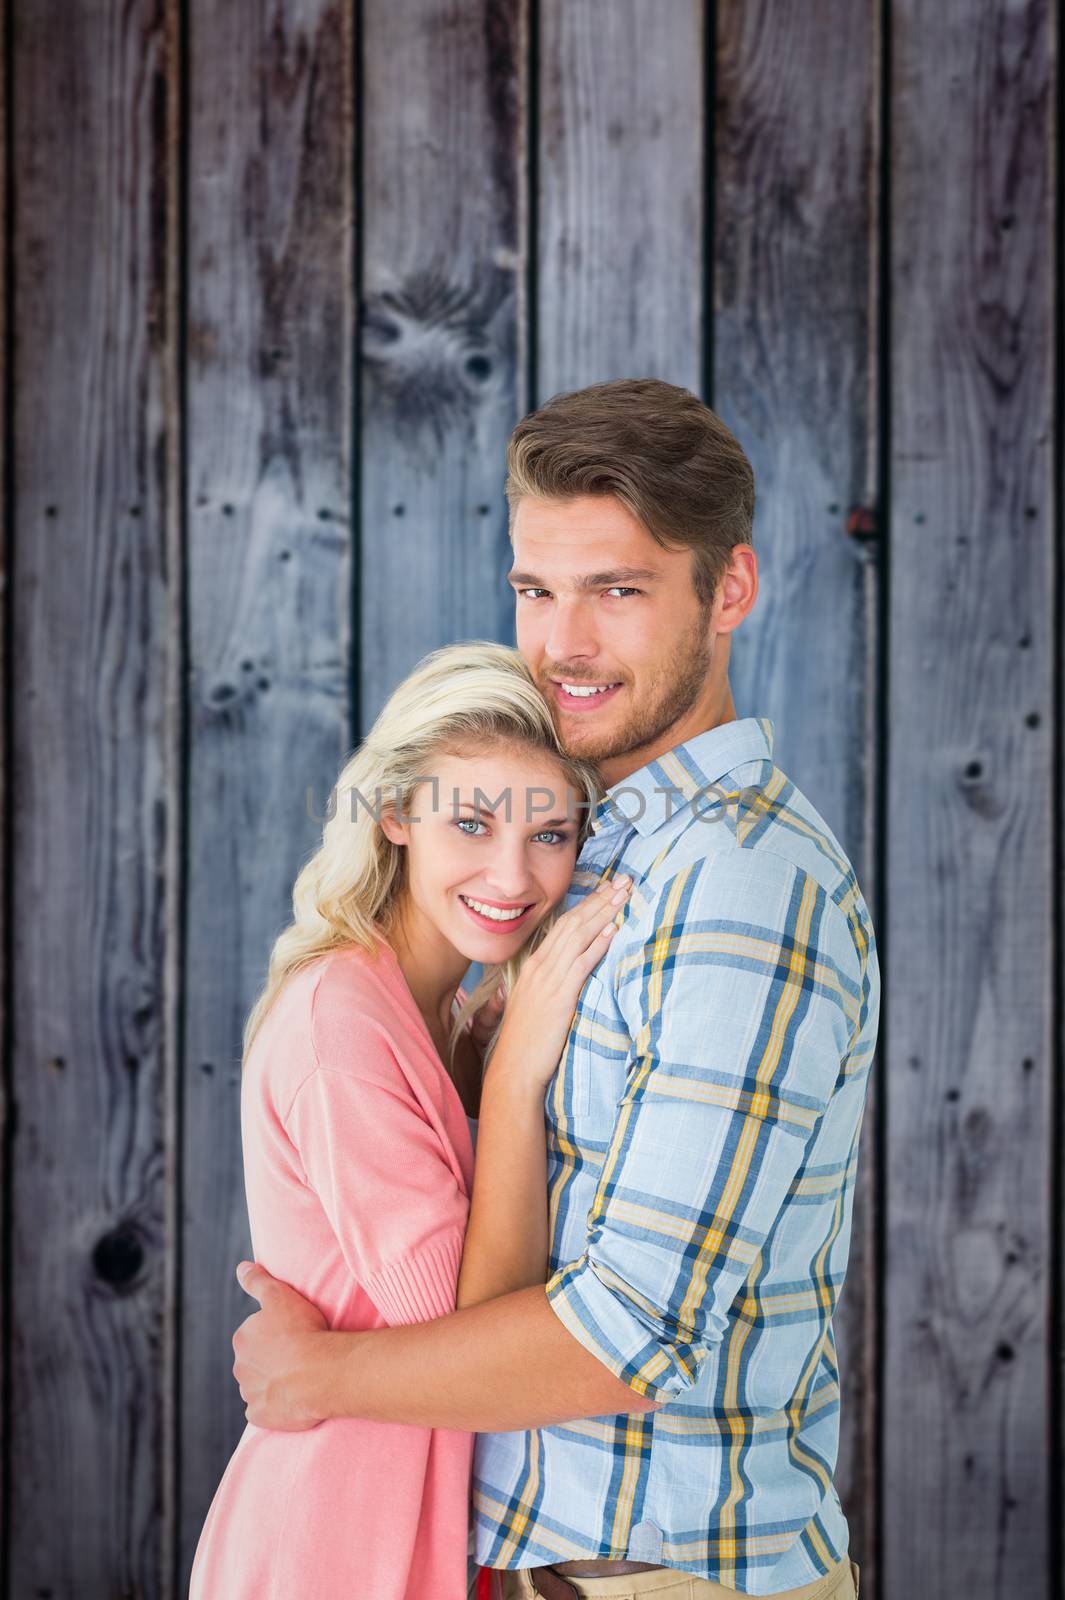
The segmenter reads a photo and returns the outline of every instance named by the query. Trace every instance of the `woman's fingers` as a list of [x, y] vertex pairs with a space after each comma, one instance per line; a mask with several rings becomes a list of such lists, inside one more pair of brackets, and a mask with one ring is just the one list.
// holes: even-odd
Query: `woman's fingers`
[[589, 936], [593, 935], [606, 923], [610, 925], [627, 898], [632, 886], [631, 878], [624, 876], [601, 883], [575, 910], [574, 914], [577, 919], [575, 926]]
[[[605, 928], [614, 926], [614, 920], [631, 891], [632, 880], [626, 876], [602, 882], [578, 905], [559, 919], [552, 931], [556, 936], [549, 954], [564, 962], [573, 961], [581, 952], [594, 951], [597, 957], [601, 953], [603, 942], [602, 935]], [[550, 942], [546, 940], [542, 951], [547, 954]]]
[[582, 987], [608, 948], [619, 916], [634, 884], [627, 875], [603, 881], [576, 906], [556, 919], [540, 946], [525, 962], [508, 1002], [500, 1037], [522, 1039], [522, 1070], [545, 1080], [556, 1068]]

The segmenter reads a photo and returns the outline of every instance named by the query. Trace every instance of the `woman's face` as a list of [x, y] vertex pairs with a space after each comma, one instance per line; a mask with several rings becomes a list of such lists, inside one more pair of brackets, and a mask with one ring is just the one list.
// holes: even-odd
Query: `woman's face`
[[407, 820], [385, 814], [381, 824], [390, 839], [407, 847], [407, 890], [414, 907], [469, 960], [486, 964], [507, 960], [519, 950], [536, 926], [564, 899], [575, 867], [581, 798], [550, 755], [500, 745], [490, 749], [437, 756], [414, 795]]

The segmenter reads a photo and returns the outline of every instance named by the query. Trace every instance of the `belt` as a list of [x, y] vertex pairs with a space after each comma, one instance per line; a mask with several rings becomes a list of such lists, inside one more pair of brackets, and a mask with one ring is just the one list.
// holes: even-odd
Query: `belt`
[[589, 1561], [568, 1562], [530, 1569], [529, 1573], [535, 1592], [545, 1600], [579, 1600], [579, 1592], [568, 1580], [565, 1575], [568, 1571], [572, 1576], [595, 1578], [651, 1571], [663, 1570], [659, 1565], [624, 1561]]

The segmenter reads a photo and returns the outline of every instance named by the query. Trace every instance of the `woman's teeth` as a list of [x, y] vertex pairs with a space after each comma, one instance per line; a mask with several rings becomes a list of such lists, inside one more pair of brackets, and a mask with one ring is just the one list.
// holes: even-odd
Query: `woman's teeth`
[[486, 904], [460, 894], [460, 899], [484, 916], [496, 921], [509, 921], [514, 920], [524, 914], [528, 907], [523, 906], [510, 910], [503, 910]]

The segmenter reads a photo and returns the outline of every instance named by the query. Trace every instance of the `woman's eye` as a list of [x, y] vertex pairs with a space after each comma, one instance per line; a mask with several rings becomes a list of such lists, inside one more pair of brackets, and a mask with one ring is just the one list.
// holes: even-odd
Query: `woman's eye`
[[567, 835], [557, 830], [550, 830], [544, 830], [533, 838], [542, 839], [549, 837], [557, 844], [566, 842]]
[[[460, 818], [455, 820], [455, 826], [465, 833], [467, 825], [475, 828], [484, 826], [483, 822], [475, 818]], [[472, 837], [477, 835], [468, 832], [465, 836]]]

